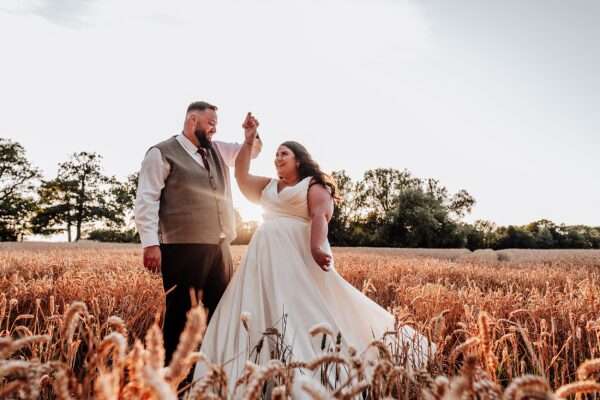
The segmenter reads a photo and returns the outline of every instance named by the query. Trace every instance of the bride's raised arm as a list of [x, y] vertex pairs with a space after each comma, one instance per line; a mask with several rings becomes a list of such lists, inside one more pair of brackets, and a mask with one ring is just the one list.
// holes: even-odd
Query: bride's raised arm
[[257, 120], [253, 117], [251, 113], [248, 113], [244, 122], [243, 127], [245, 131], [245, 140], [236, 158], [235, 165], [235, 177], [242, 194], [252, 202], [259, 202], [263, 189], [271, 180], [266, 177], [256, 176], [249, 174], [250, 162], [257, 137], [257, 129], [259, 124]]

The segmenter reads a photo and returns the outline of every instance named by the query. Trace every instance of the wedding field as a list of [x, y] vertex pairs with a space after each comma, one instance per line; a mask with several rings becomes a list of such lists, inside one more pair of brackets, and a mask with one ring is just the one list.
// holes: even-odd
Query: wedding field
[[[300, 390], [311, 399], [340, 398], [512, 399], [573, 398], [575, 394], [600, 392], [600, 309], [600, 251], [545, 251], [513, 250], [472, 252], [464, 250], [334, 248], [336, 269], [353, 285], [396, 315], [399, 324], [409, 324], [427, 335], [438, 346], [427, 369], [413, 369], [402, 344], [394, 334], [372, 341], [380, 356], [368, 366], [352, 351], [341, 351], [337, 345], [341, 332], [329, 332], [326, 326], [317, 326], [311, 332], [324, 356], [307, 363], [291, 363], [282, 329], [266, 331], [264, 336], [274, 360], [260, 367], [249, 361], [244, 379], [230, 383], [217, 365], [211, 367], [211, 373], [188, 392], [188, 398], [209, 399], [225, 398], [229, 386], [242, 398], [290, 398], [292, 390]], [[195, 352], [205, 326], [205, 314], [199, 306], [189, 315], [188, 326], [171, 364], [165, 367], [160, 330], [163, 302], [161, 279], [142, 269], [140, 245], [112, 245], [82, 242], [75, 244], [50, 244], [42, 243], [0, 244], [0, 398], [121, 399], [174, 399], [179, 382], [202, 355]], [[237, 266], [246, 247], [233, 247]], [[301, 379], [314, 373], [322, 379]]]

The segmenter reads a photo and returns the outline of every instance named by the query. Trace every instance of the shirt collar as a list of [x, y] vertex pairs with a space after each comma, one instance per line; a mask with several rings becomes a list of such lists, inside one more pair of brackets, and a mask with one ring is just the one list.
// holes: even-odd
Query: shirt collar
[[182, 133], [177, 136], [177, 138], [179, 142], [187, 151], [191, 153], [195, 153], [198, 151], [198, 147]]

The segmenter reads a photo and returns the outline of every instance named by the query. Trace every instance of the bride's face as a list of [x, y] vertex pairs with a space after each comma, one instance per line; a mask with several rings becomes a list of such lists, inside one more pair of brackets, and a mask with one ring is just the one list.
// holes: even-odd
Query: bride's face
[[295, 175], [297, 173], [298, 163], [296, 159], [294, 154], [291, 149], [283, 145], [278, 147], [275, 157], [274, 163], [279, 177], [287, 177]]

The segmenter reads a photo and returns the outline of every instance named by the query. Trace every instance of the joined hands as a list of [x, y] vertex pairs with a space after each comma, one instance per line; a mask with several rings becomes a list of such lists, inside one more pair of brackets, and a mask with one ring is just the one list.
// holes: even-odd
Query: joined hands
[[249, 144], [253, 144], [254, 140], [258, 137], [257, 127], [258, 129], [259, 124], [258, 120], [253, 116], [251, 112], [248, 112], [242, 126], [245, 132], [245, 142]]

